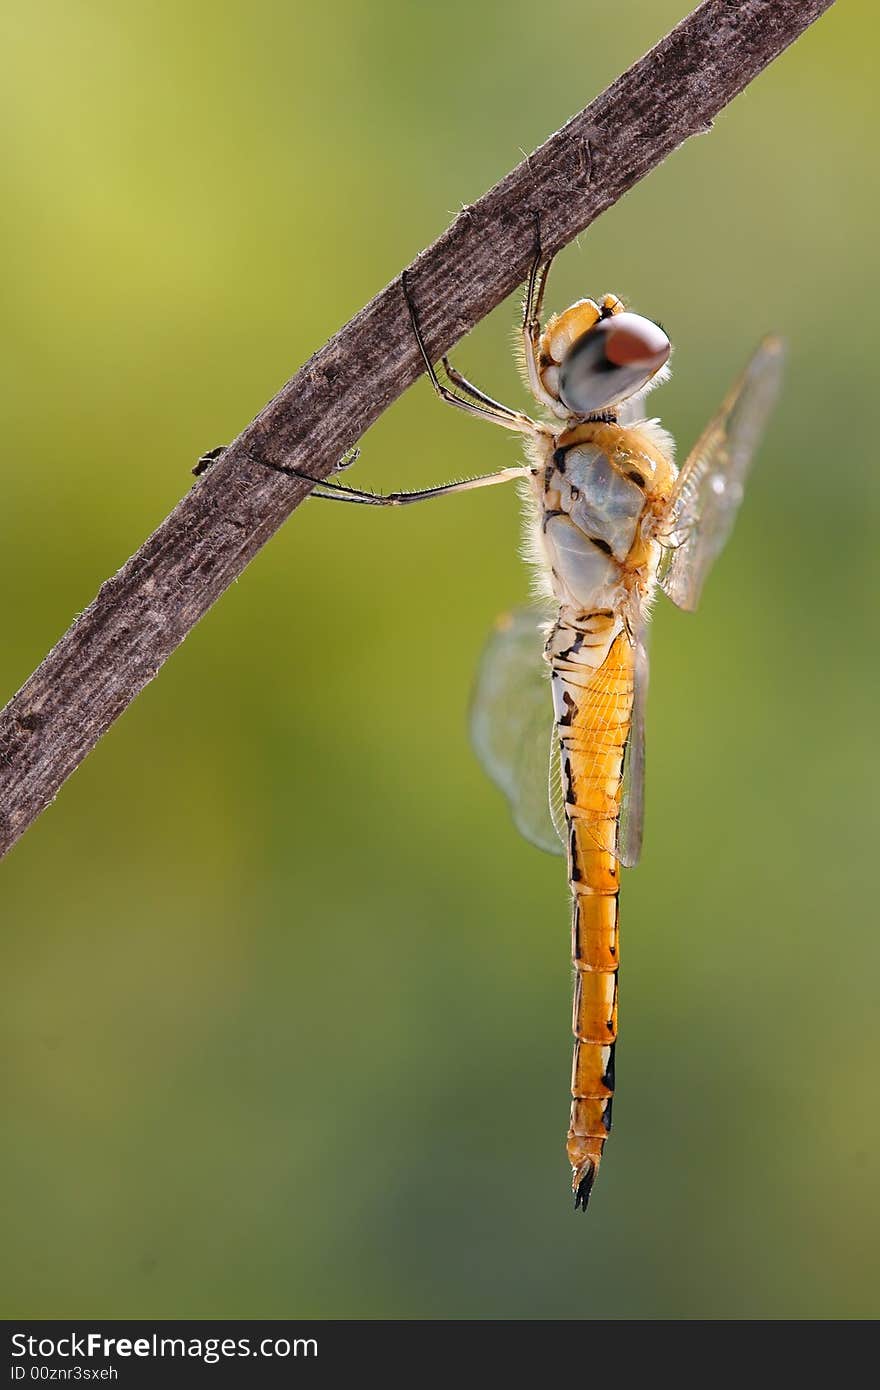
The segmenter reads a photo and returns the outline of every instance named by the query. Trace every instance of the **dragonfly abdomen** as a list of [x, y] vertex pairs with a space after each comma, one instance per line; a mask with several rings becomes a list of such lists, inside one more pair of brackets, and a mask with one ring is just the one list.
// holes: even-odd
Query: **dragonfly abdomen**
[[[575, 1040], [571, 1087], [572, 1103], [567, 1149], [572, 1171], [576, 1206], [586, 1207], [610, 1129], [614, 1076], [614, 1047], [617, 1034], [619, 865], [616, 852], [624, 751], [630, 728], [633, 694], [633, 647], [617, 619], [604, 612], [557, 624], [547, 645], [551, 663], [568, 839], [568, 864], [572, 903], [572, 958], [575, 971], [573, 1030]], [[571, 641], [578, 631], [589, 640]]]
[[577, 1205], [586, 1206], [610, 1128], [614, 1086], [614, 1052], [617, 1030], [618, 934], [617, 929], [618, 893], [574, 894], [572, 917], [572, 953], [575, 975], [572, 1028], [575, 1039], [571, 1084], [572, 1102], [567, 1148]]

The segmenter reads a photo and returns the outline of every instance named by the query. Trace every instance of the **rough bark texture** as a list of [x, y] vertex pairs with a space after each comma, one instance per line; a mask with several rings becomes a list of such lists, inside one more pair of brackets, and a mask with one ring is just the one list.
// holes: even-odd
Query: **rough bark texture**
[[[331, 473], [341, 455], [423, 370], [397, 279], [314, 355], [195, 485], [141, 549], [111, 578], [0, 715], [0, 855], [7, 850], [55, 796], [61, 785], [213, 603], [306, 496], [308, 485], [255, 463], [249, 455], [306, 469], [316, 479]], [[691, 135], [707, 131], [717, 113], [834, 2], [830, 0], [706, 0], [651, 51], [454, 222], [410, 267], [409, 280], [424, 335], [435, 358], [447, 350], [523, 281], [534, 252], [536, 213], [540, 213], [543, 246], [556, 251], [571, 240]]]

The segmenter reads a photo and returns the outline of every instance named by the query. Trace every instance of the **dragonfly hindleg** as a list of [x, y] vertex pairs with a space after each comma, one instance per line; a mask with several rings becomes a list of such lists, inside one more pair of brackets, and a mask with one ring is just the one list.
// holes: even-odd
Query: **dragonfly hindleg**
[[[200, 455], [196, 465], [191, 470], [194, 476], [200, 476], [222, 457], [228, 449], [228, 445], [214, 447]], [[278, 471], [286, 472], [310, 482], [327, 486], [332, 486], [325, 480], [315, 478], [284, 465], [275, 464], [246, 451], [248, 459]], [[334, 474], [347, 470], [360, 458], [360, 447], [352, 446], [343, 454], [332, 471]]]
[[226, 451], [229, 446], [216, 446], [201, 454], [196, 464], [191, 471], [194, 476], [200, 476], [210, 468]]
[[523, 478], [528, 475], [528, 469], [521, 465], [500, 470], [494, 473], [437, 485], [423, 489], [393, 492], [384, 494], [355, 488], [326, 479], [318, 479], [294, 466], [260, 459], [253, 455], [248, 455], [255, 461], [275, 471], [314, 484], [314, 489], [309, 496], [324, 500], [333, 500], [369, 506], [401, 506], [452, 494], [499, 484]]

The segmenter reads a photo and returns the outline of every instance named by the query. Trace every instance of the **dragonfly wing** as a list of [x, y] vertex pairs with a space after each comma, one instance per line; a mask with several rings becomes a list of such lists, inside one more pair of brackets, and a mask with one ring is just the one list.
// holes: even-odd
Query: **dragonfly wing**
[[696, 608], [708, 572], [729, 537], [743, 494], [744, 484], [756, 450], [779, 391], [784, 357], [784, 346], [779, 338], [769, 337], [762, 341], [742, 374], [682, 466], [670, 504], [668, 537], [663, 539], [665, 551], [658, 578], [661, 587], [678, 607], [692, 612]]
[[560, 849], [554, 844], [552, 853], [563, 853], [568, 838], [568, 831], [565, 813], [565, 796], [562, 775], [560, 742], [555, 722], [551, 722], [550, 733], [548, 802], [552, 825], [558, 838]]
[[645, 796], [645, 716], [649, 675], [648, 657], [644, 630], [636, 641], [633, 677], [634, 685], [630, 730], [624, 750], [622, 791], [617, 843], [617, 856], [621, 864], [628, 868], [635, 867], [640, 858], [643, 838]]
[[[471, 705], [470, 724], [472, 741], [483, 768], [508, 799], [517, 829], [536, 846], [552, 853], [563, 853], [559, 827], [564, 825], [558, 750], [554, 736], [549, 668], [543, 659], [544, 630], [548, 614], [533, 606], [509, 612], [498, 619], [481, 657]], [[550, 783], [548, 796], [548, 753], [550, 765]]]

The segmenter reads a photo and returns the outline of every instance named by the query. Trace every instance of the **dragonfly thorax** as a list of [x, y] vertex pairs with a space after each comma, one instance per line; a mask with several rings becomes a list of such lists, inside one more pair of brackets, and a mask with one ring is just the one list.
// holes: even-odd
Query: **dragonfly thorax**
[[584, 424], [559, 436], [543, 470], [543, 486], [540, 498], [540, 553], [549, 570], [554, 596], [564, 607], [584, 612], [606, 609], [618, 611], [636, 582], [644, 594], [653, 582], [658, 552], [651, 535], [653, 517], [667, 496], [675, 476], [675, 468], [645, 432], [607, 424]]
[[645, 504], [644, 486], [621, 474], [613, 465], [607, 453], [596, 443], [582, 443], [560, 452], [547, 479], [547, 493], [577, 528], [593, 542], [594, 547], [621, 563], [625, 561], [635, 538], [638, 521]]

